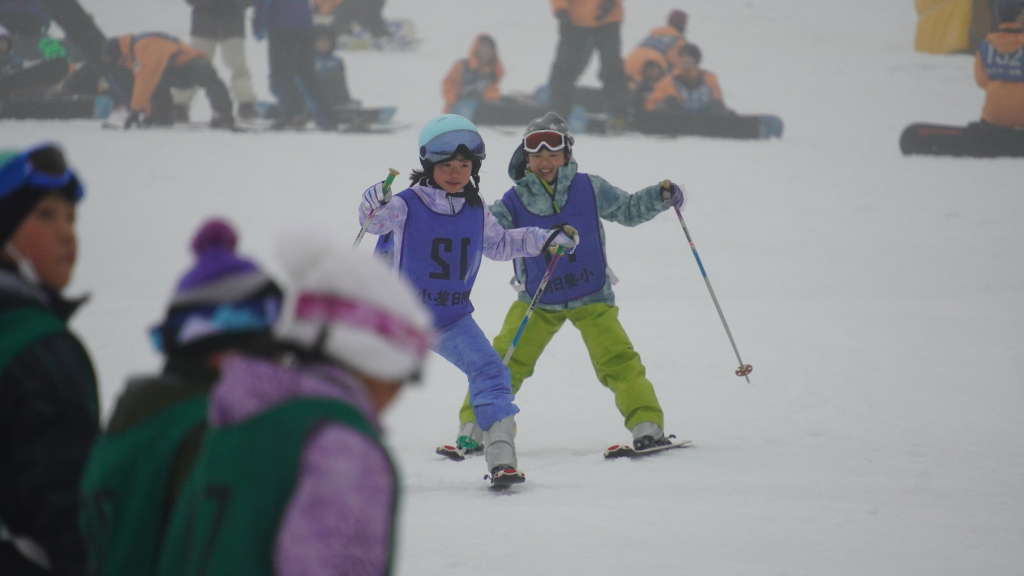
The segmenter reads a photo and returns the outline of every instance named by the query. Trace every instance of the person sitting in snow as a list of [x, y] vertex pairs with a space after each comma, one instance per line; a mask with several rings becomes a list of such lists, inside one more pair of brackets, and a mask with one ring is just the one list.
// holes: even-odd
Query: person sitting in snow
[[155, 566], [170, 511], [200, 449], [208, 411], [208, 394], [220, 375], [220, 367], [226, 356], [239, 354], [272, 359], [280, 353], [270, 331], [281, 307], [283, 296], [276, 283], [249, 260], [236, 255], [237, 232], [224, 220], [212, 218], [201, 226], [190, 245], [197, 261], [179, 280], [164, 320], [150, 332], [155, 346], [166, 358], [161, 374], [133, 378], [120, 396], [106, 429], [93, 447], [81, 484], [81, 512], [92, 575], [146, 574], [139, 568]]
[[624, 68], [627, 75], [634, 84], [642, 82], [654, 73], [647, 68], [651, 64], [661, 70], [661, 75], [669, 73], [671, 66], [668, 59], [668, 54], [686, 44], [685, 31], [688, 19], [686, 12], [679, 10], [673, 10], [668, 16], [666, 25], [652, 29], [649, 34], [624, 60]]
[[459, 102], [468, 100], [477, 102], [481, 100], [498, 101], [501, 96], [499, 84], [504, 72], [493, 37], [487, 34], [479, 34], [474, 40], [467, 58], [456, 61], [442, 83], [442, 91], [445, 101], [444, 113], [458, 113], [453, 111]]
[[198, 86], [205, 90], [213, 111], [210, 126], [216, 128], [234, 128], [233, 106], [227, 88], [217, 75], [208, 55], [170, 36], [159, 33], [128, 34], [106, 40], [102, 48], [102, 59], [108, 65], [118, 65], [134, 72], [134, 82], [130, 105], [131, 110], [124, 127], [147, 125], [173, 125], [173, 112], [171, 88], [190, 88]]
[[660, 78], [643, 105], [646, 111], [665, 110], [679, 110], [687, 113], [720, 114], [728, 112], [723, 100], [722, 93], [715, 74], [700, 68], [701, 52], [696, 44], [685, 44], [670, 52], [669, 59], [673, 66], [673, 72]]
[[[608, 265], [602, 219], [632, 227], [644, 223], [673, 206], [684, 209], [686, 198], [682, 187], [674, 184], [666, 188], [656, 184], [631, 194], [615, 187], [597, 175], [581, 173], [571, 149], [575, 141], [564, 119], [552, 111], [530, 123], [511, 159], [508, 172], [515, 184], [489, 210], [505, 229], [533, 226], [544, 228], [564, 222], [579, 231], [580, 245], [573, 256], [560, 259], [509, 361], [513, 395], [534, 371], [535, 364], [551, 339], [568, 319], [582, 334], [599, 381], [615, 394], [615, 402], [632, 436], [636, 450], [665, 445], [671, 441], [664, 435], [664, 416], [651, 382], [646, 378], [643, 364], [619, 320], [612, 285], [616, 280]], [[514, 268], [518, 299], [511, 306], [493, 346], [499, 356], [505, 357], [549, 263], [543, 254], [516, 258]], [[476, 423], [468, 395], [459, 413], [460, 427], [455, 448], [465, 453], [480, 450], [483, 437]]]
[[325, 97], [335, 108], [349, 105], [352, 101], [347, 84], [345, 66], [343, 60], [335, 54], [337, 37], [331, 29], [325, 26], [315, 26], [313, 34], [314, 50], [316, 55], [315, 68]]
[[9, 31], [0, 24], [0, 76], [10, 74], [21, 70], [24, 66], [24, 61], [13, 54], [13, 37]]
[[998, 29], [990, 34], [979, 44], [975, 58], [975, 78], [978, 86], [985, 90], [985, 100], [981, 121], [981, 127], [995, 133], [1006, 131], [1001, 129], [1024, 129], [1024, 28], [1021, 23], [1024, 0], [1000, 0], [997, 5], [996, 15], [999, 21]]
[[526, 123], [538, 114], [538, 110], [533, 104], [516, 97], [502, 96], [499, 86], [504, 71], [494, 38], [488, 34], [479, 34], [473, 41], [467, 58], [456, 61], [442, 83], [442, 93], [445, 100], [444, 112], [457, 114], [473, 121], [485, 124], [521, 124]]

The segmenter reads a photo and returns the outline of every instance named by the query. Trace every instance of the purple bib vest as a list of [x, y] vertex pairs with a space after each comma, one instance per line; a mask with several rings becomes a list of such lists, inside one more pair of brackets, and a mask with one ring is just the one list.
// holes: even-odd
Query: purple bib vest
[[412, 189], [408, 189], [398, 194], [408, 207], [400, 259], [396, 264], [402, 273], [417, 289], [423, 302], [433, 313], [435, 327], [442, 328], [450, 325], [473, 312], [474, 308], [470, 300], [470, 294], [480, 267], [483, 250], [484, 208], [464, 204], [461, 210], [453, 215], [439, 214], [429, 209]]
[[[577, 229], [581, 240], [574, 253], [563, 256], [559, 261], [546, 288], [540, 299], [542, 304], [563, 304], [599, 291], [605, 284], [606, 259], [601, 243], [598, 212], [594, 190], [589, 177], [585, 174], [577, 173], [571, 182], [566, 203], [559, 213], [548, 215], [537, 215], [528, 210], [517, 195], [514, 187], [504, 194], [502, 201], [511, 214], [514, 227], [535, 226], [545, 228], [566, 223]], [[535, 294], [551, 257], [547, 254], [523, 259], [526, 275], [526, 290], [531, 296]]]

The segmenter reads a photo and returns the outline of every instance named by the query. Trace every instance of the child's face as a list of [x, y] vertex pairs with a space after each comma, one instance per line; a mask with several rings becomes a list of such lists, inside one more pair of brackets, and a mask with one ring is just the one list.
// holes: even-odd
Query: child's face
[[545, 148], [541, 148], [537, 153], [528, 153], [528, 163], [530, 171], [532, 172], [549, 184], [554, 183], [557, 178], [557, 172], [558, 168], [564, 166], [566, 162], [565, 149], [554, 152], [550, 151]]
[[53, 290], [62, 291], [70, 281], [77, 254], [77, 241], [74, 228], [76, 209], [75, 204], [62, 197], [50, 194], [44, 197], [16, 230], [10, 241], [18, 252], [31, 262], [42, 283]]
[[435, 164], [433, 171], [433, 179], [445, 192], [452, 194], [460, 192], [470, 181], [472, 173], [472, 161], [459, 156], [446, 162]]
[[676, 58], [676, 65], [680, 73], [684, 75], [691, 75], [697, 68], [696, 60], [692, 56], [686, 55], [681, 55]]
[[642, 75], [645, 81], [653, 83], [660, 79], [665, 73], [664, 69], [656, 63], [649, 61], [643, 66]]
[[494, 47], [490, 44], [486, 42], [480, 42], [477, 47], [476, 52], [477, 59], [482, 63], [489, 63], [494, 60], [496, 53]]

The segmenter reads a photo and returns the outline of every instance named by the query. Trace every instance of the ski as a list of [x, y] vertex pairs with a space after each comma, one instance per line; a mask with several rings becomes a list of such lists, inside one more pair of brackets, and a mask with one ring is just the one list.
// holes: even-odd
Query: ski
[[614, 445], [605, 450], [604, 455], [605, 459], [612, 459], [624, 457], [631, 458], [637, 458], [668, 450], [688, 447], [692, 445], [692, 441], [688, 440], [675, 440], [674, 435], [668, 437], [672, 443], [663, 446], [659, 446], [642, 450], [637, 450], [629, 444], [620, 444]]
[[524, 483], [525, 481], [525, 474], [513, 468], [498, 469], [491, 474], [484, 477], [485, 480], [489, 479], [491, 483], [489, 487], [491, 490], [498, 491], [506, 490], [514, 485]]
[[452, 445], [441, 445], [435, 450], [436, 454], [443, 456], [454, 461], [462, 461], [466, 458], [467, 453], [463, 448]]

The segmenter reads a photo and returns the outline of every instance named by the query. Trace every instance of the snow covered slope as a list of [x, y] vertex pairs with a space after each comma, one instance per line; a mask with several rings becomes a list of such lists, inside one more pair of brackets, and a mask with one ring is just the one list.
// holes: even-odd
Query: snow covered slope
[[[629, 438], [608, 392], [595, 380], [583, 343], [571, 325], [556, 337], [519, 395], [519, 456], [529, 482], [505, 497], [487, 491], [482, 460], [453, 463], [432, 455], [435, 444], [453, 441], [466, 380], [436, 357], [422, 386], [406, 392], [385, 420], [406, 480], [398, 574], [569, 574], [850, 575], [1019, 574], [1024, 561], [1024, 195], [1021, 161], [901, 157], [896, 141], [910, 121], [964, 123], [979, 116], [983, 95], [973, 82], [970, 56], [928, 56], [913, 52], [914, 4], [904, 1], [716, 0], [686, 4], [657, 0], [627, 0], [622, 44], [628, 50], [677, 6], [690, 12], [689, 38], [704, 49], [704, 65], [718, 75], [728, 104], [741, 112], [776, 112], [787, 122], [782, 141], [579, 137], [575, 153], [583, 167], [630, 191], [668, 177], [686, 184], [692, 195], [686, 219], [745, 360], [755, 366], [751, 386], [732, 374], [735, 359], [678, 223], [669, 212], [638, 228], [606, 227], [621, 316], [665, 408], [668, 431], [693, 440], [695, 447], [637, 461], [603, 461], [602, 448]], [[494, 34], [508, 71], [505, 90], [530, 90], [547, 79], [557, 35], [547, 1], [389, 0], [385, 16], [414, 18], [424, 42], [414, 54], [345, 54], [351, 90], [366, 103], [396, 104], [409, 129], [389, 136], [107, 132], [86, 121], [0, 123], [0, 145], [24, 145], [47, 138], [62, 141], [89, 187], [80, 215], [82, 255], [72, 291], [95, 294], [74, 324], [96, 357], [108, 410], [126, 375], [158, 366], [144, 333], [160, 316], [175, 279], [188, 264], [187, 239], [203, 216], [224, 213], [242, 228], [241, 249], [268, 262], [274, 233], [288, 222], [310, 218], [333, 223], [342, 242], [355, 237], [358, 194], [393, 166], [407, 172], [414, 164], [417, 126], [441, 109], [440, 79], [480, 30]], [[156, 29], [187, 36], [187, 6], [180, 0], [83, 0], [108, 34]], [[477, 321], [493, 336], [514, 296], [506, 284], [512, 266], [488, 262], [474, 292]], [[485, 128], [489, 156], [483, 171], [484, 196], [493, 201], [509, 186], [504, 168], [517, 138]], [[255, 79], [266, 78], [265, 45], [249, 44]]]

